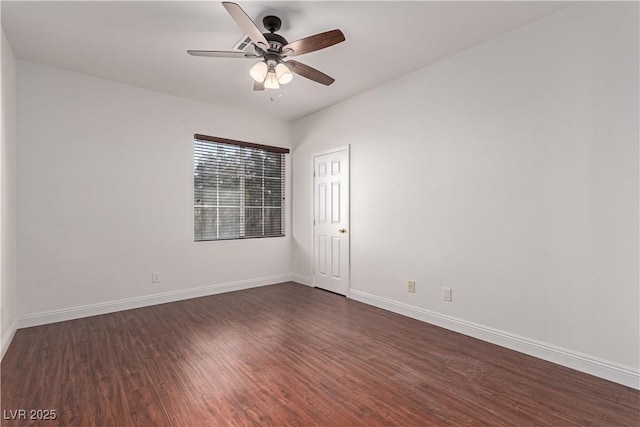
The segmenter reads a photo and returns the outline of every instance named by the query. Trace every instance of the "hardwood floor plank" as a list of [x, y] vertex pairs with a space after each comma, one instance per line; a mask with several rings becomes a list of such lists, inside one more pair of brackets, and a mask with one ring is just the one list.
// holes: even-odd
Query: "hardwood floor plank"
[[1, 409], [57, 409], [56, 421], [1, 420], [3, 426], [31, 425], [108, 426], [263, 426], [267, 425], [384, 426], [472, 425], [537, 426], [640, 426], [640, 392], [516, 352], [312, 288], [286, 283], [19, 330], [1, 364]]

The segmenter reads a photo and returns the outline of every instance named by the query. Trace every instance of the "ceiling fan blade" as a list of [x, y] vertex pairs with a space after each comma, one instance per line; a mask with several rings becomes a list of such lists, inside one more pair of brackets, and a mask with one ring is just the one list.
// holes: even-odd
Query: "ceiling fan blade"
[[323, 73], [316, 69], [304, 64], [294, 60], [283, 62], [291, 71], [297, 74], [314, 81], [328, 86], [332, 84], [336, 80], [331, 77]]
[[336, 29], [311, 36], [289, 43], [282, 48], [282, 52], [288, 56], [295, 56], [320, 50], [345, 41], [345, 36], [341, 31]]
[[260, 56], [253, 54], [243, 52], [231, 51], [215, 51], [193, 50], [187, 50], [187, 54], [194, 56], [211, 57], [234, 58], [259, 58]]
[[269, 49], [269, 43], [253, 21], [251, 19], [238, 4], [231, 2], [221, 2], [227, 11], [235, 21], [254, 43], [255, 44], [265, 50]]
[[253, 90], [256, 91], [262, 91], [265, 89], [264, 84], [264, 82], [260, 82], [254, 81]]

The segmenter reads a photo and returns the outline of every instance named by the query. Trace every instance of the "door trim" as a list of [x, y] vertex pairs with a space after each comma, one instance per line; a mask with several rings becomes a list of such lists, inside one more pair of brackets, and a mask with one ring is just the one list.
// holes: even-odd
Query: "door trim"
[[311, 269], [311, 286], [316, 287], [315, 261], [316, 257], [316, 252], [315, 229], [314, 224], [316, 196], [315, 191], [315, 159], [316, 157], [346, 150], [346, 155], [348, 167], [348, 192], [349, 196], [347, 200], [347, 237], [349, 240], [349, 250], [347, 254], [347, 270], [346, 274], [348, 278], [348, 286], [345, 297], [349, 298], [351, 287], [351, 248], [352, 244], [351, 233], [351, 208], [350, 204], [351, 198], [351, 144], [337, 147], [320, 152], [315, 152], [311, 153], [311, 173], [312, 171], [311, 190], [312, 199], [311, 208], [311, 224], [310, 229], [312, 246]]

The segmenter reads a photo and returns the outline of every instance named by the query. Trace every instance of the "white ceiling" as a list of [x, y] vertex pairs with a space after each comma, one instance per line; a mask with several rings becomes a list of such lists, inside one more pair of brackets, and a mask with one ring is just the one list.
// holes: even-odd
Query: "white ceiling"
[[269, 14], [277, 15], [284, 21], [280, 33], [290, 42], [316, 33], [338, 28], [345, 34], [346, 41], [330, 48], [295, 58], [330, 75], [337, 81], [328, 88], [296, 75], [293, 81], [277, 91], [254, 92], [248, 71], [256, 60], [194, 57], [187, 55], [186, 50], [230, 50], [243, 34], [219, 1], [166, 1], [24, 2], [2, 1], [2, 25], [17, 58], [36, 62], [184, 97], [205, 101], [288, 120], [294, 120], [490, 39], [566, 6], [566, 2], [399, 2], [395, 1], [377, 2], [239, 2], [262, 31], [262, 18]]

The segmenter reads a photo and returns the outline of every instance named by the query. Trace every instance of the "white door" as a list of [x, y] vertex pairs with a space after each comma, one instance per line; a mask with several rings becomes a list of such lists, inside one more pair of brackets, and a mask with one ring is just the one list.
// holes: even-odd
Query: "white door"
[[349, 158], [348, 149], [337, 151], [314, 157], [314, 286], [340, 294], [346, 295], [349, 288]]

